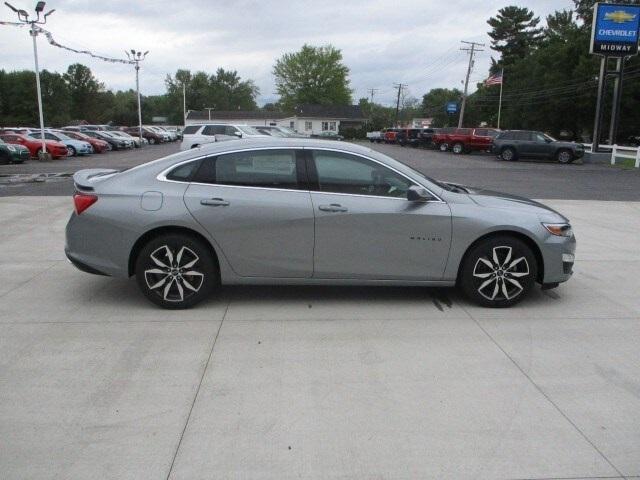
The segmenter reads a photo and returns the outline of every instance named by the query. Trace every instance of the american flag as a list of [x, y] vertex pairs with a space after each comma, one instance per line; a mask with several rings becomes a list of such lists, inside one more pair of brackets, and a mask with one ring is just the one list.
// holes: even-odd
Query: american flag
[[501, 72], [496, 74], [495, 74], [486, 79], [484, 83], [486, 87], [487, 86], [496, 85], [501, 85], [503, 81], [503, 73]]

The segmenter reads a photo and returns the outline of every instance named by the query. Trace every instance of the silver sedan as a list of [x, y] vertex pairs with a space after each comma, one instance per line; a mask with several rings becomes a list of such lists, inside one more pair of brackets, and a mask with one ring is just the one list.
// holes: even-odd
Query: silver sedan
[[103, 169], [82, 170], [75, 174], [74, 210], [66, 229], [66, 255], [72, 263], [85, 272], [121, 277], [136, 276], [139, 287], [149, 300], [165, 308], [191, 307], [225, 284], [290, 284], [459, 286], [471, 300], [488, 307], [507, 307], [519, 302], [537, 282], [549, 289], [571, 278], [576, 242], [568, 219], [540, 203], [526, 199], [439, 181], [427, 177], [392, 158], [362, 146], [320, 140], [267, 138], [213, 143], [123, 171]]

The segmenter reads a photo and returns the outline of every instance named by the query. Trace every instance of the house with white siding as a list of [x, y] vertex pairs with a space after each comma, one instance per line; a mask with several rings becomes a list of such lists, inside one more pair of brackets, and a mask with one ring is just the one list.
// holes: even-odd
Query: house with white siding
[[302, 105], [295, 108], [293, 112], [286, 113], [259, 110], [255, 111], [218, 111], [214, 110], [190, 111], [187, 114], [186, 124], [218, 123], [243, 124], [257, 126], [283, 126], [291, 128], [299, 133], [311, 135], [316, 135], [326, 131], [337, 132], [346, 128], [362, 128], [367, 121], [359, 105], [341, 106]]

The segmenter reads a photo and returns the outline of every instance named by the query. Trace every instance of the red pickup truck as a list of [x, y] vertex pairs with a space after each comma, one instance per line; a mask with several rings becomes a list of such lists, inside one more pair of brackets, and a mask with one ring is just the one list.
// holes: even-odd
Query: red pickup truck
[[442, 151], [450, 150], [457, 154], [473, 151], [491, 151], [493, 139], [498, 135], [499, 130], [491, 128], [443, 128], [433, 138], [434, 145]]
[[394, 128], [389, 128], [385, 130], [384, 135], [384, 142], [387, 143], [396, 143], [396, 141], [397, 133], [402, 129]]

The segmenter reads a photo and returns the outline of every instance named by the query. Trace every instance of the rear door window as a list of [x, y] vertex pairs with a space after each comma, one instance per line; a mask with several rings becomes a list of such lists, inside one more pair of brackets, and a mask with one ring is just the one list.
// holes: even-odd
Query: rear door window
[[296, 150], [256, 150], [226, 154], [208, 158], [203, 161], [193, 181], [200, 183], [237, 186], [288, 189], [295, 189], [299, 187], [297, 177]]

